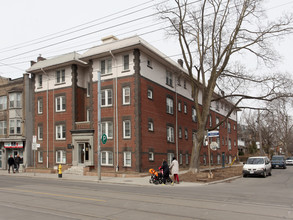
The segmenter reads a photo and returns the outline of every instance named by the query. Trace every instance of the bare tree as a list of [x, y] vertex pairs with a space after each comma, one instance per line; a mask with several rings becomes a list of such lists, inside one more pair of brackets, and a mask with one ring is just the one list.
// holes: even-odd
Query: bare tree
[[[252, 54], [256, 57], [258, 61], [267, 65], [273, 65], [276, 60], [275, 52], [272, 48], [272, 41], [276, 39], [292, 32], [292, 16], [285, 16], [273, 22], [266, 22], [265, 14], [261, 6], [263, 0], [204, 0], [198, 1], [178, 0], [174, 0], [162, 5], [158, 8], [161, 17], [169, 22], [170, 26], [168, 33], [173, 36], [177, 37], [192, 87], [192, 95], [198, 120], [198, 129], [196, 135], [195, 146], [192, 151], [190, 166], [191, 172], [198, 172], [200, 163], [200, 151], [206, 130], [206, 123], [208, 119], [211, 103], [223, 99], [228, 99], [235, 104], [226, 115], [228, 118], [236, 108], [254, 107], [248, 106], [242, 106], [244, 100], [258, 100], [269, 101], [283, 97], [292, 96], [290, 81], [285, 76], [279, 77], [279, 74], [264, 75], [260, 75], [249, 73], [245, 67], [239, 60], [248, 54]], [[254, 92], [260, 90], [247, 90], [249, 84], [256, 89], [261, 89], [260, 93]], [[215, 97], [215, 92], [221, 92], [222, 96]], [[219, 124], [223, 123], [224, 119]]]

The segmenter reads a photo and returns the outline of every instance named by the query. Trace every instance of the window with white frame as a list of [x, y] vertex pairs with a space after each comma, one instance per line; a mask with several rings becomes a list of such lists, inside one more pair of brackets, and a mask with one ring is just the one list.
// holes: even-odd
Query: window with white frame
[[153, 99], [153, 93], [152, 89], [148, 89], [147, 94], [148, 99]]
[[6, 135], [7, 133], [7, 121], [0, 121], [0, 135]]
[[42, 86], [43, 81], [43, 77], [42, 76], [44, 75], [41, 74], [39, 75], [38, 76], [38, 87], [41, 88]]
[[124, 55], [123, 58], [123, 70], [126, 71], [124, 70], [129, 70], [129, 55]]
[[169, 98], [168, 96], [166, 99], [166, 109], [167, 113], [172, 114], [173, 114], [173, 99]]
[[130, 87], [124, 87], [122, 92], [123, 94], [123, 105], [129, 105], [130, 103]]
[[166, 84], [172, 87], [173, 86], [172, 77], [172, 73], [168, 71], [166, 71]]
[[106, 134], [108, 139], [113, 139], [113, 122], [111, 121], [104, 121], [106, 122], [102, 122], [102, 134]]
[[[219, 124], [220, 122], [220, 121], [219, 117], [216, 117], [216, 124]], [[217, 127], [218, 131], [220, 128], [218, 125]]]
[[6, 110], [7, 108], [7, 96], [1, 96], [0, 99], [0, 110]]
[[60, 70], [56, 71], [56, 84], [63, 83], [65, 83], [65, 69]]
[[56, 163], [61, 164], [66, 164], [66, 151], [64, 150], [57, 150], [56, 153]]
[[184, 113], [187, 114], [187, 105], [188, 104], [184, 103]]
[[231, 133], [231, 124], [232, 123], [228, 122], [228, 133]]
[[123, 123], [123, 138], [127, 138], [127, 139], [131, 138], [131, 121], [129, 120], [124, 120]]
[[185, 134], [184, 132], [185, 136], [185, 139], [188, 139], [188, 130], [189, 129], [185, 128]]
[[149, 119], [148, 124], [148, 131], [154, 131], [154, 127], [153, 122], [151, 119]]
[[101, 60], [100, 64], [101, 66], [101, 74], [111, 74], [112, 72], [112, 60], [110, 57], [109, 59]]
[[182, 165], [183, 163], [183, 156], [180, 152], [179, 157], [179, 164]]
[[131, 152], [129, 151], [125, 151], [124, 154], [124, 166], [127, 167], [131, 167]]
[[19, 119], [10, 119], [9, 121], [10, 135], [13, 134], [21, 134], [21, 120]]
[[113, 152], [109, 151], [102, 151], [101, 154], [101, 165], [106, 166], [113, 166]]
[[178, 129], [178, 137], [181, 138], [182, 138], [182, 128], [180, 126]]
[[174, 155], [173, 153], [167, 153], [167, 163], [170, 165], [172, 162]]
[[171, 126], [167, 126], [167, 141], [170, 142], [174, 142], [174, 128]]
[[217, 136], [216, 141], [218, 145], [218, 148], [220, 148], [220, 138], [218, 137]]
[[197, 121], [196, 112], [196, 110], [193, 106], [192, 109], [192, 121], [195, 122]]
[[9, 108], [21, 108], [22, 106], [22, 101], [21, 103], [22, 97], [22, 93], [10, 93], [9, 96]]
[[43, 98], [41, 97], [39, 98], [38, 99], [38, 104], [37, 102], [38, 108], [38, 114], [42, 114], [43, 112]]
[[185, 156], [186, 165], [190, 164], [189, 163], [189, 156], [187, 152]]
[[56, 108], [56, 112], [61, 112], [66, 111], [66, 101], [65, 96], [58, 96], [55, 98]]
[[178, 111], [181, 112], [181, 101], [179, 101], [178, 104]]
[[66, 129], [65, 124], [58, 124], [60, 125], [56, 125], [56, 140], [65, 140], [66, 138]]
[[149, 152], [149, 161], [154, 161], [154, 152]]
[[41, 124], [39, 125], [38, 126], [38, 140], [43, 140], [43, 125]]
[[105, 89], [101, 91], [101, 106], [104, 107], [112, 106], [112, 89]]
[[43, 163], [43, 151], [38, 151], [38, 163]]

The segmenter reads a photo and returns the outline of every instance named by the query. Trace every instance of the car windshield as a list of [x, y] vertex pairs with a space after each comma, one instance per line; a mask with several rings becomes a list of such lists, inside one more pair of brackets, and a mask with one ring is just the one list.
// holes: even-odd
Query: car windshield
[[247, 163], [248, 164], [263, 164], [264, 163], [264, 159], [262, 158], [248, 158]]
[[293, 160], [293, 157], [289, 157], [289, 158], [286, 159], [288, 160]]
[[272, 160], [275, 161], [281, 161], [285, 159], [282, 157], [272, 157]]

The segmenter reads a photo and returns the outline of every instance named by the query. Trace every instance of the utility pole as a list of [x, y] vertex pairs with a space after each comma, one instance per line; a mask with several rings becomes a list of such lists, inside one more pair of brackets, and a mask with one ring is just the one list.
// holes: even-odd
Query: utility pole
[[98, 166], [98, 180], [101, 180], [101, 72], [99, 71], [97, 72], [98, 76], [98, 85], [97, 94], [98, 100], [97, 104], [98, 116], [98, 130], [97, 134], [98, 144], [97, 148], [98, 148], [97, 152]]

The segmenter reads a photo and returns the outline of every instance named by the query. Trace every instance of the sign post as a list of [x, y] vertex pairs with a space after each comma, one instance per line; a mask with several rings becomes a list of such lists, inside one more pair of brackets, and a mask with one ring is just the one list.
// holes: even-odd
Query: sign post
[[37, 139], [36, 135], [33, 135], [32, 140], [32, 149], [34, 153], [33, 155], [34, 165], [34, 177], [35, 175], [35, 158], [36, 160], [35, 151], [37, 150], [37, 146], [36, 139]]
[[219, 135], [219, 131], [215, 130], [213, 131], [208, 131], [207, 135], [208, 141], [208, 149], [209, 165], [209, 178], [213, 178], [213, 175], [211, 171], [211, 158], [210, 149], [212, 148], [213, 150], [216, 149], [215, 146], [214, 141], [211, 145], [209, 139], [209, 138], [216, 137], [220, 136]]

